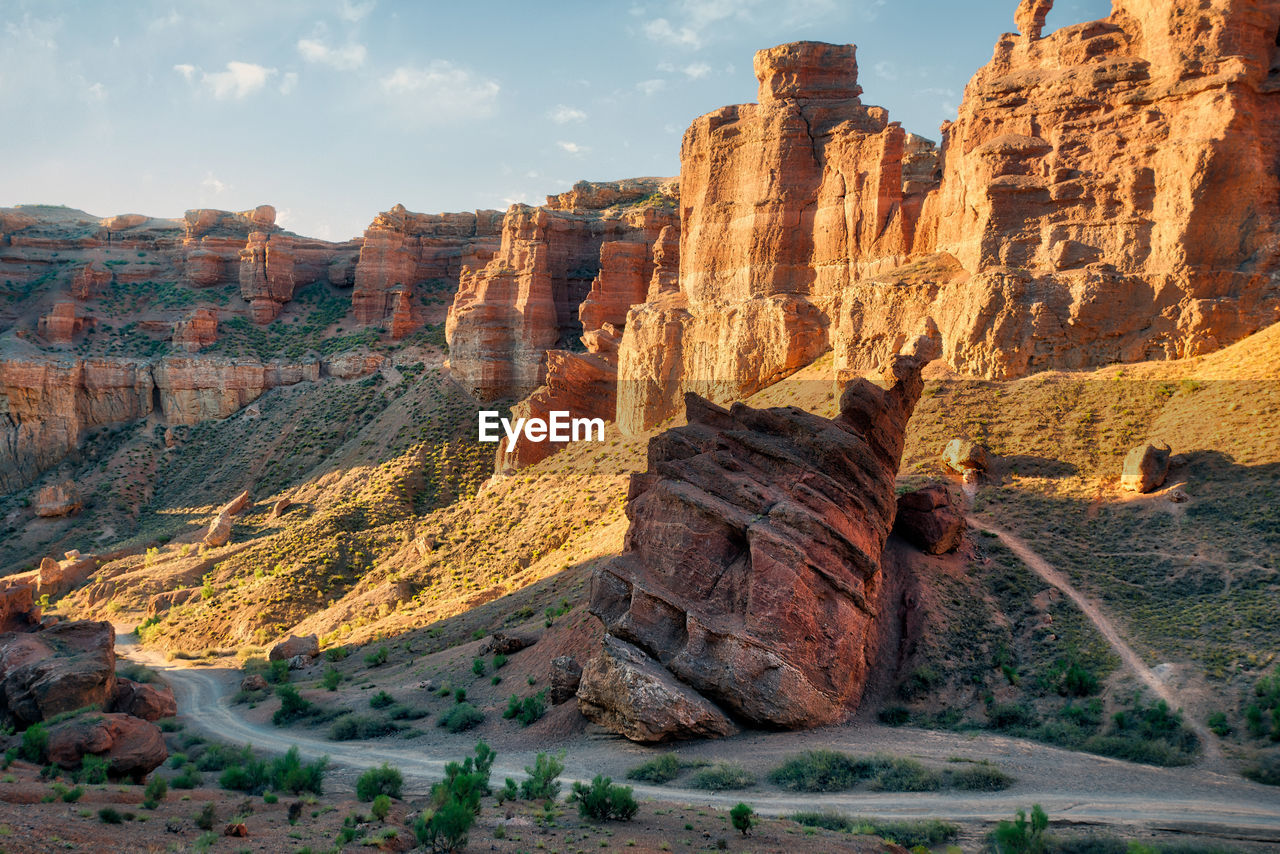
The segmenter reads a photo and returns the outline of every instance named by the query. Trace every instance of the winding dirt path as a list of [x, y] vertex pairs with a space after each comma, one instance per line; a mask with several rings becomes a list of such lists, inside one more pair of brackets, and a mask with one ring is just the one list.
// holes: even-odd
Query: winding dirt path
[[[1172, 708], [1180, 708], [1184, 705], [1175, 694], [1145, 663], [1133, 649], [1098, 605], [1087, 598], [1071, 584], [1067, 577], [1032, 549], [1022, 538], [974, 515], [969, 515], [965, 518], [972, 527], [993, 534], [1029, 568], [1045, 581], [1069, 597], [1101, 633], [1129, 671], [1155, 694]], [[1198, 736], [1203, 748], [1203, 761], [1219, 765], [1222, 759], [1221, 749], [1217, 738], [1200, 722], [1187, 714], [1183, 720]]]
[[[669, 803], [725, 808], [744, 800], [765, 815], [783, 815], [802, 810], [834, 810], [850, 815], [873, 815], [891, 819], [938, 817], [969, 824], [994, 822], [1034, 803], [1042, 803], [1055, 823], [1133, 827], [1267, 843], [1280, 843], [1280, 791], [1201, 767], [1170, 769], [1139, 765], [1000, 736], [893, 728], [858, 724], [798, 733], [746, 733], [729, 739], [672, 746], [682, 759], [731, 760], [742, 762], [761, 777], [784, 757], [803, 750], [824, 748], [860, 753], [882, 752], [943, 762], [959, 759], [990, 760], [1018, 780], [1012, 788], [998, 793], [940, 792], [902, 794], [861, 791], [821, 795], [791, 793], [763, 786], [719, 794], [670, 786], [635, 785], [636, 795]], [[410, 791], [422, 793], [441, 775], [445, 762], [469, 753], [475, 736], [431, 734], [433, 740], [332, 742], [303, 731], [277, 728], [244, 720], [228, 700], [239, 678], [238, 671], [188, 667], [136, 647], [131, 637], [120, 636], [120, 652], [160, 672], [173, 688], [186, 726], [221, 740], [281, 753], [295, 744], [307, 759], [328, 755], [334, 764], [329, 777], [334, 788], [351, 788], [359, 771], [388, 761], [403, 771]], [[655, 753], [614, 736], [591, 733], [550, 749], [567, 748], [565, 781], [586, 780], [600, 772], [622, 780], [627, 770]], [[522, 778], [539, 745], [518, 742], [518, 730], [512, 737], [489, 738], [499, 752], [493, 778]]]

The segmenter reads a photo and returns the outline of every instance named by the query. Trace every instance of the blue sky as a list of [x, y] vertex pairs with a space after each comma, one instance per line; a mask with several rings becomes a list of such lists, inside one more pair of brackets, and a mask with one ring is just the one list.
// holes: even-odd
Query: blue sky
[[[24, 203], [68, 204], [102, 216], [126, 211], [173, 217], [192, 207], [243, 209], [267, 202], [279, 208], [282, 225], [304, 234], [338, 240], [358, 235], [376, 213], [399, 202], [418, 212], [507, 207], [513, 201], [537, 202], [578, 180], [678, 174], [680, 137], [692, 118], [724, 104], [754, 101], [753, 51], [798, 38], [857, 44], [864, 103], [884, 105], [909, 130], [936, 139], [939, 123], [953, 117], [967, 78], [989, 58], [997, 35], [1011, 29], [1016, 0], [653, 0], [540, 3], [393, 2], [389, 0], [145, 0], [129, 3], [0, 0], [0, 160], [0, 206]], [[1046, 29], [1105, 16], [1110, 0], [1059, 0]]]

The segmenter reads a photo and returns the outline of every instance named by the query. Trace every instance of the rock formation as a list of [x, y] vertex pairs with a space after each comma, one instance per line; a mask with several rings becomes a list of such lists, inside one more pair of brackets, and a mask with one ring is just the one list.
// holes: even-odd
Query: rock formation
[[161, 730], [150, 722], [128, 714], [89, 712], [52, 725], [49, 730], [48, 753], [50, 762], [68, 769], [78, 768], [86, 755], [99, 756], [107, 761], [109, 774], [119, 777], [127, 777], [139, 781], [165, 761], [168, 755]]
[[116, 687], [114, 642], [115, 634], [110, 622], [73, 621], [58, 623], [34, 634], [0, 634], [0, 713], [21, 727], [59, 714], [94, 705], [109, 709]]
[[74, 483], [70, 481], [64, 481], [46, 486], [36, 492], [33, 503], [33, 508], [36, 515], [40, 517], [57, 517], [70, 515], [78, 512], [82, 507], [82, 502]]
[[617, 678], [614, 659], [627, 662], [627, 671], [646, 673], [662, 668], [723, 711], [755, 725], [802, 727], [840, 721], [857, 707], [875, 646], [875, 624], [882, 585], [880, 555], [896, 514], [894, 482], [903, 447], [905, 426], [923, 388], [921, 368], [938, 350], [937, 334], [920, 337], [884, 365], [880, 386], [865, 379], [852, 380], [840, 399], [840, 415], [832, 421], [795, 408], [756, 410], [737, 403], [727, 411], [692, 394], [686, 395], [687, 424], [650, 440], [648, 472], [633, 476], [626, 510], [631, 521], [624, 554], [599, 570], [593, 579], [590, 609], [612, 637], [637, 648], [611, 647], [603, 660], [586, 664], [579, 692], [581, 709], [590, 718], [640, 741], [707, 734], [703, 723], [687, 725], [664, 718], [663, 703], [652, 703], [653, 679]]
[[78, 312], [76, 303], [71, 301], [56, 302], [50, 314], [40, 318], [38, 325], [38, 333], [51, 344], [71, 344], [91, 320]]
[[166, 685], [155, 683], [138, 683], [123, 677], [117, 677], [116, 687], [111, 706], [117, 711], [152, 722], [175, 716], [177, 712], [177, 704], [172, 692]]
[[194, 310], [187, 318], [175, 323], [173, 337], [174, 346], [188, 352], [195, 352], [216, 342], [218, 321], [217, 311], [208, 307]]
[[985, 447], [968, 439], [954, 438], [948, 442], [942, 453], [942, 459], [945, 466], [955, 473], [960, 474], [966, 483], [976, 483], [986, 472], [989, 465], [989, 457]]
[[901, 495], [897, 501], [897, 510], [893, 530], [926, 553], [937, 555], [953, 551], [961, 544], [967, 526], [962, 508], [955, 503], [944, 484], [932, 484]]
[[1164, 484], [1170, 468], [1171, 450], [1168, 445], [1147, 444], [1136, 447], [1129, 451], [1124, 460], [1120, 482], [1123, 489], [1141, 493], [1149, 493]]
[[460, 213], [424, 214], [410, 212], [400, 204], [377, 216], [366, 231], [354, 275], [353, 308], [357, 321], [365, 325], [389, 324], [394, 338], [403, 337], [420, 324], [414, 305], [414, 298], [424, 284], [445, 285], [447, 291], [454, 291], [464, 269], [481, 267], [492, 257], [499, 244], [501, 212], [487, 210]]

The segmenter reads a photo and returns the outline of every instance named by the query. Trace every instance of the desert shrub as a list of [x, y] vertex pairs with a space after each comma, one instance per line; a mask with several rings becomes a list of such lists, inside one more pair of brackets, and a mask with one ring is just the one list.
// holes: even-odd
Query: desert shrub
[[465, 688], [459, 688], [454, 691], [454, 698], [456, 703], [462, 703], [466, 701], [467, 696]]
[[309, 715], [313, 709], [312, 704], [300, 695], [294, 686], [285, 684], [278, 687], [276, 691], [281, 703], [280, 708], [273, 714], [272, 721], [274, 725], [280, 726], [286, 725]]
[[987, 710], [988, 720], [991, 727], [1000, 730], [1007, 730], [1038, 726], [1039, 720], [1034, 710], [1029, 706], [1017, 703], [992, 703]]
[[206, 803], [200, 812], [194, 817], [194, 822], [198, 828], [207, 831], [212, 829], [217, 820], [216, 807], [214, 803]]
[[42, 723], [37, 722], [32, 724], [23, 732], [19, 749], [20, 755], [26, 760], [37, 763], [43, 762], [47, 752], [48, 740], [48, 731]]
[[432, 787], [431, 804], [414, 823], [415, 836], [420, 844], [426, 845], [434, 852], [452, 852], [466, 846], [467, 835], [479, 810], [481, 796], [489, 791], [489, 774], [496, 754], [482, 741], [475, 747], [475, 757], [467, 757], [462, 763], [452, 762], [446, 765], [444, 780]]
[[910, 717], [910, 712], [906, 707], [899, 705], [893, 705], [880, 710], [877, 716], [880, 722], [889, 726], [900, 726], [906, 724]]
[[336, 691], [342, 680], [342, 674], [335, 668], [330, 665], [325, 671], [322, 677], [322, 684], [328, 691]]
[[945, 772], [945, 782], [948, 787], [959, 790], [992, 792], [1001, 791], [1010, 787], [1014, 781], [1012, 777], [990, 763], [980, 762]]
[[394, 699], [389, 693], [384, 690], [380, 690], [375, 694], [370, 697], [369, 702], [370, 707], [374, 709], [384, 709], [394, 704]]
[[201, 771], [220, 771], [230, 766], [253, 758], [251, 750], [246, 747], [242, 748], [237, 748], [216, 744], [211, 744], [196, 758], [196, 768]]
[[270, 662], [263, 675], [267, 682], [278, 685], [288, 683], [290, 679], [289, 661], [284, 660], [278, 660]]
[[381, 737], [398, 732], [401, 727], [388, 719], [371, 715], [344, 714], [331, 723], [327, 738], [336, 741], [363, 740]]
[[425, 710], [419, 709], [403, 704], [395, 704], [386, 710], [387, 717], [392, 720], [418, 720], [427, 717], [429, 713]]
[[813, 750], [789, 758], [782, 765], [770, 772], [768, 779], [774, 784], [789, 790], [809, 792], [833, 792], [846, 791], [872, 775], [874, 771], [867, 762], [836, 751], [826, 750]]
[[1048, 824], [1048, 817], [1040, 805], [1036, 804], [1032, 809], [1031, 817], [1028, 821], [1025, 811], [1019, 809], [1013, 821], [1001, 821], [992, 835], [993, 846], [999, 854], [1041, 854], [1047, 849], [1044, 834]]
[[918, 846], [935, 846], [957, 836], [959, 832], [959, 826], [931, 819], [911, 821], [889, 821], [873, 818], [849, 817], [829, 811], [825, 812], [802, 812], [791, 815], [790, 819], [806, 826], [861, 835], [878, 836], [905, 847], [914, 848]]
[[369, 769], [360, 775], [357, 782], [356, 793], [360, 801], [369, 802], [379, 795], [387, 795], [394, 798], [400, 798], [403, 784], [403, 774], [397, 769], [385, 763], [381, 766]]
[[925, 766], [916, 760], [904, 758], [895, 758], [888, 761], [879, 771], [871, 782], [871, 788], [878, 791], [899, 792], [913, 792], [936, 791], [942, 788], [944, 782], [942, 774]]
[[328, 647], [324, 652], [324, 657], [326, 661], [334, 663], [341, 661], [349, 656], [350, 651], [346, 646]]
[[424, 810], [414, 822], [414, 834], [418, 843], [426, 847], [435, 854], [447, 854], [463, 849], [466, 845], [469, 831], [475, 820], [475, 812], [465, 805], [455, 800], [450, 800], [441, 805]]
[[689, 778], [689, 785], [694, 788], [712, 791], [722, 791], [742, 789], [755, 785], [756, 779], [751, 773], [737, 763], [722, 762], [699, 770]]
[[647, 761], [629, 770], [627, 774], [627, 778], [654, 784], [661, 784], [669, 782], [677, 777], [684, 768], [675, 754], [667, 753]]
[[495, 670], [502, 668], [507, 664], [508, 660], [507, 655], [500, 653], [495, 653], [492, 658], [492, 668]]
[[473, 663], [472, 670], [475, 676], [480, 677], [484, 676], [486, 673], [486, 666], [484, 660], [481, 658], [474, 658]]
[[370, 808], [370, 812], [373, 817], [379, 821], [385, 821], [390, 812], [391, 804], [391, 799], [389, 795], [385, 794], [379, 794], [374, 797]]
[[181, 773], [172, 779], [171, 784], [173, 788], [187, 790], [199, 788], [203, 781], [203, 776], [194, 764], [188, 763], [182, 769]]
[[98, 812], [99, 819], [102, 823], [111, 824], [120, 824], [123, 820], [122, 814], [117, 810], [111, 807], [103, 807]]
[[1259, 783], [1274, 786], [1280, 786], [1280, 752], [1272, 751], [1260, 756], [1256, 762], [1243, 771], [1244, 776]]
[[452, 733], [458, 733], [472, 728], [484, 722], [484, 713], [471, 704], [466, 702], [456, 705], [440, 717], [437, 724]]
[[1106, 733], [1087, 738], [1081, 747], [1088, 751], [1131, 761], [1167, 766], [1186, 765], [1193, 761], [1199, 749], [1199, 741], [1195, 733], [1185, 726], [1180, 712], [1171, 710], [1163, 700], [1148, 706], [1136, 700], [1131, 707], [1115, 713], [1112, 718], [1112, 725]]
[[516, 719], [524, 726], [528, 726], [540, 719], [544, 716], [546, 709], [546, 693], [545, 689], [522, 699], [514, 694], [510, 696], [507, 708], [502, 716], [507, 719]]
[[750, 806], [744, 803], [739, 803], [730, 810], [730, 816], [733, 827], [741, 832], [743, 836], [749, 835], [750, 830], [754, 822], [754, 811]]
[[144, 799], [141, 805], [146, 809], [154, 810], [158, 805], [160, 801], [164, 800], [167, 796], [168, 790], [168, 783], [164, 778], [154, 775], [146, 785], [144, 791]]
[[387, 662], [389, 655], [389, 649], [385, 646], [381, 646], [373, 652], [366, 654], [364, 658], [365, 664], [370, 667], [375, 667], [383, 665]]
[[1220, 737], [1224, 737], [1231, 734], [1232, 729], [1224, 712], [1218, 711], [1209, 715], [1206, 723], [1211, 732]]
[[536, 756], [534, 765], [524, 767], [529, 778], [521, 782], [520, 793], [524, 800], [553, 800], [559, 795], [561, 784], [558, 778], [564, 769], [563, 752], [554, 756], [540, 751]]
[[107, 782], [110, 764], [104, 757], [89, 754], [82, 757], [81, 766], [73, 775], [73, 779], [77, 782], [82, 782], [90, 784], [102, 784]]
[[630, 821], [639, 809], [631, 787], [613, 784], [610, 778], [598, 774], [589, 785], [574, 781], [569, 800], [578, 804], [579, 813], [582, 818], [603, 821], [613, 820]]
[[[60, 799], [64, 802], [69, 803], [75, 803], [84, 795], [85, 791], [82, 786], [77, 786], [70, 788], [59, 782], [54, 782], [51, 787], [53, 798]], [[45, 798], [47, 802], [51, 798]]]
[[275, 791], [285, 791], [295, 794], [310, 792], [317, 795], [323, 794], [323, 777], [329, 759], [325, 757], [308, 764], [302, 763], [298, 749], [295, 745], [284, 755], [270, 762], [253, 757], [251, 752], [246, 749], [241, 761], [226, 768], [219, 779], [221, 788], [256, 794], [262, 793], [269, 788]]

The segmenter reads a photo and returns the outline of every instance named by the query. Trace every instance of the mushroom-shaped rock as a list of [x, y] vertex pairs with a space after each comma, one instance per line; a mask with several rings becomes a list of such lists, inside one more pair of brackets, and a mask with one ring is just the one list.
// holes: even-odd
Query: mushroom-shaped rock
[[989, 463], [988, 453], [983, 446], [970, 440], [959, 438], [954, 438], [946, 445], [942, 455], [944, 464], [952, 470], [962, 475], [965, 482], [973, 482], [982, 476], [987, 470]]
[[719, 708], [692, 689], [680, 683], [661, 665], [636, 647], [606, 634], [602, 652], [586, 664], [577, 694], [580, 711], [590, 720], [638, 742], [658, 742], [681, 738], [727, 736], [737, 731], [732, 722]]
[[962, 512], [954, 503], [950, 493], [943, 484], [931, 484], [915, 491], [906, 493], [898, 498], [894, 532], [903, 537], [926, 553], [937, 555], [955, 550], [961, 544], [966, 527], [966, 523]]
[[1166, 444], [1155, 445], [1149, 443], [1132, 449], [1125, 457], [1122, 470], [1121, 485], [1125, 489], [1141, 493], [1148, 493], [1161, 486], [1167, 478], [1170, 466], [1171, 448]]

